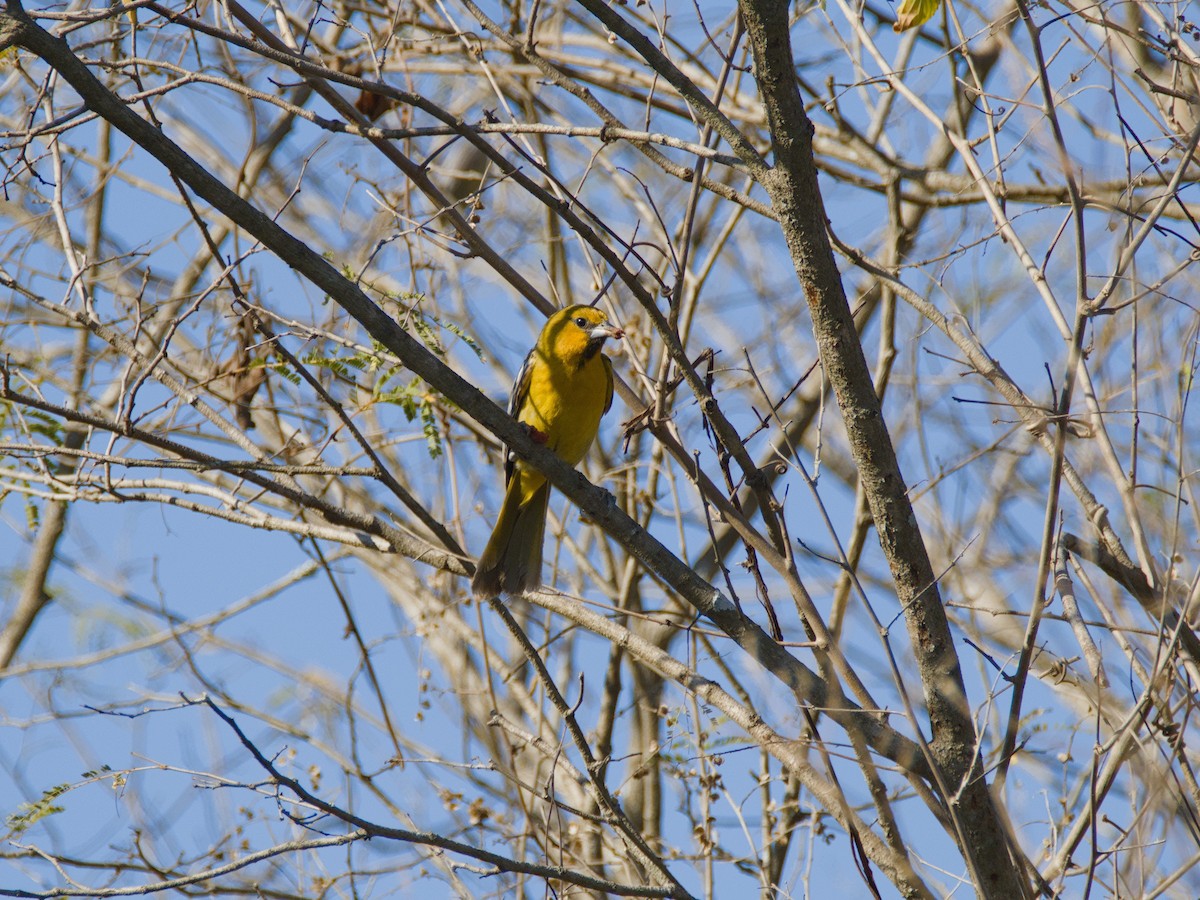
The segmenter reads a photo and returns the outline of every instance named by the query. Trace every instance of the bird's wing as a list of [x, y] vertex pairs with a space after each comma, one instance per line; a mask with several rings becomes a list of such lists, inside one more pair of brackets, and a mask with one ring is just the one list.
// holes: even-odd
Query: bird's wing
[[[519, 415], [528, 395], [531, 374], [534, 362], [534, 354], [535, 350], [531, 350], [527, 355], [513, 383], [509, 399], [508, 412], [511, 417], [519, 420]], [[505, 444], [505, 485], [511, 480], [517, 458]]]
[[614, 393], [614, 373], [612, 361], [607, 355], [601, 354], [607, 377], [607, 390], [604, 408], [603, 412], [606, 414], [611, 407]]

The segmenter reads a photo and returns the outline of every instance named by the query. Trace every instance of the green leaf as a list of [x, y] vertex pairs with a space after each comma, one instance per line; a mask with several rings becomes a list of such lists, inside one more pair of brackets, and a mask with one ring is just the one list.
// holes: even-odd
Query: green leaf
[[432, 404], [427, 398], [421, 406], [421, 418], [429, 454], [432, 460], [438, 458], [442, 451], [440, 436]]
[[30, 432], [48, 438], [57, 446], [61, 446], [63, 441], [63, 432], [62, 423], [56, 418], [39, 410], [33, 409], [27, 409], [24, 414]]
[[70, 789], [70, 784], [59, 784], [45, 791], [40, 799], [32, 803], [23, 803], [18, 806], [17, 811], [6, 817], [6, 824], [9, 829], [9, 837], [17, 836], [42, 819], [54, 814], [65, 811], [63, 807], [52, 802]]
[[384, 380], [377, 383], [374, 397], [375, 401], [399, 406], [410, 423], [419, 417], [431, 458], [437, 458], [442, 452], [440, 431], [437, 426], [433, 397], [419, 378], [414, 377], [405, 385], [391, 389], [381, 390]]
[[285, 363], [275, 363], [268, 366], [271, 371], [280, 376], [294, 385], [298, 386], [302, 383], [302, 379], [298, 374], [294, 372]]

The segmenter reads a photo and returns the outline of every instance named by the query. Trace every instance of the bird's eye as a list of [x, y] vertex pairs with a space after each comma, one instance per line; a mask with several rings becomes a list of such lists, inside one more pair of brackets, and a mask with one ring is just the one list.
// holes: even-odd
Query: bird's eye
[[581, 328], [587, 328], [589, 324], [585, 317], [579, 316], [574, 319], [574, 323]]

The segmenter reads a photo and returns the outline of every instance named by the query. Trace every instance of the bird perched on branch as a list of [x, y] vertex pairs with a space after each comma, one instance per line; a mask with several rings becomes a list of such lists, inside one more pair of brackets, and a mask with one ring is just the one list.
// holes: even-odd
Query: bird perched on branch
[[[578, 304], [558, 311], [548, 319], [513, 384], [508, 413], [526, 426], [534, 441], [544, 444], [570, 465], [578, 465], [593, 442], [602, 416], [611, 407], [614, 381], [611, 360], [600, 351], [607, 338], [621, 339], [625, 332], [610, 324], [604, 311]], [[506, 592], [517, 596], [540, 586], [543, 544], [550, 485], [543, 474], [509, 452], [505, 464], [506, 492], [494, 530], [478, 562], [472, 584], [473, 595], [483, 600]]]

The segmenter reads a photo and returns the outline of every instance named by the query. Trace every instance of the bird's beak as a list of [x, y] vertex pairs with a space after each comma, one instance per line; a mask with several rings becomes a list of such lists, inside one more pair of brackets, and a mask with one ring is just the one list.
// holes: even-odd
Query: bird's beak
[[598, 325], [591, 329], [588, 334], [590, 340], [601, 341], [610, 338], [618, 340], [624, 338], [624, 332], [621, 328], [609, 325]]

